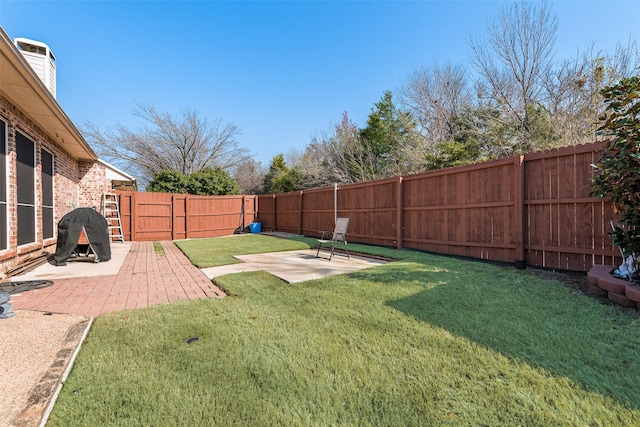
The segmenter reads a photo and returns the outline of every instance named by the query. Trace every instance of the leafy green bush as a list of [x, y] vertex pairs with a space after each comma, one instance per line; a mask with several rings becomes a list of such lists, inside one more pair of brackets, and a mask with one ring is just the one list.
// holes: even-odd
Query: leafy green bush
[[188, 179], [184, 174], [176, 170], [166, 170], [155, 174], [154, 175], [153, 180], [149, 182], [145, 189], [149, 192], [174, 193], [183, 194], [188, 193], [187, 188], [189, 184]]
[[625, 257], [633, 256], [636, 272], [640, 270], [640, 215], [640, 77], [631, 77], [622, 80], [614, 85], [606, 87], [601, 91], [606, 107], [602, 125], [599, 129], [599, 134], [610, 137], [594, 167], [598, 172], [591, 182], [592, 195], [600, 197], [610, 197], [616, 211], [620, 214], [621, 220], [611, 233], [613, 243], [623, 249]]
[[238, 194], [239, 190], [238, 185], [236, 180], [230, 177], [228, 173], [220, 167], [216, 167], [215, 169], [208, 168], [195, 172], [188, 176], [189, 184], [187, 188], [189, 194], [200, 195], [227, 195]]
[[239, 191], [237, 181], [231, 177], [226, 171], [218, 167], [213, 169], [206, 168], [187, 176], [178, 171], [172, 170], [163, 171], [155, 174], [153, 179], [146, 187], [147, 191], [152, 192], [177, 193], [186, 193], [196, 195], [225, 195], [238, 194]]

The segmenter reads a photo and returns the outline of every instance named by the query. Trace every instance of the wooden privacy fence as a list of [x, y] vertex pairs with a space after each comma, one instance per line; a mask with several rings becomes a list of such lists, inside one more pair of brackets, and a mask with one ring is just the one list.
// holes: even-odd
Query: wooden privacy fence
[[608, 235], [609, 221], [616, 218], [610, 201], [589, 197], [588, 180], [592, 173], [592, 164], [597, 160], [602, 142], [500, 159], [484, 163], [371, 182], [273, 195], [258, 196], [258, 218], [262, 223], [262, 229], [316, 236], [320, 230], [333, 230], [334, 215], [350, 217], [349, 241], [370, 244], [416, 249], [440, 253], [534, 266], [587, 272], [593, 264], [616, 264], [620, 262], [619, 252], [611, 243]]
[[184, 194], [151, 193], [143, 192], [118, 192], [120, 213], [124, 236], [125, 240], [140, 241], [173, 240], [192, 238], [214, 237], [233, 234], [238, 230], [248, 227], [255, 217], [257, 200], [255, 196], [240, 195], [236, 196], [196, 196]]

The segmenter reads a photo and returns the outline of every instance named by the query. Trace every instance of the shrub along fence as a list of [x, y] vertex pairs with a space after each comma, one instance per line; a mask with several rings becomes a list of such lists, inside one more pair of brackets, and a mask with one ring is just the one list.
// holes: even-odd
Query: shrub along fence
[[513, 263], [522, 268], [526, 265], [574, 271], [588, 271], [593, 264], [616, 264], [621, 261], [618, 250], [611, 244], [608, 234], [610, 220], [616, 220], [611, 202], [589, 196], [588, 182], [602, 142], [510, 157], [483, 163], [377, 181], [271, 195], [258, 196], [258, 217], [264, 230], [282, 231], [315, 236], [322, 230], [332, 230], [336, 216], [350, 217], [349, 241], [361, 243], [408, 248], [461, 256]]
[[214, 237], [233, 234], [237, 231], [246, 229], [256, 216], [256, 196], [239, 195], [235, 196], [198, 196], [183, 194], [151, 193], [143, 192], [118, 192], [121, 221], [125, 240], [139, 241], [176, 240], [192, 238]]

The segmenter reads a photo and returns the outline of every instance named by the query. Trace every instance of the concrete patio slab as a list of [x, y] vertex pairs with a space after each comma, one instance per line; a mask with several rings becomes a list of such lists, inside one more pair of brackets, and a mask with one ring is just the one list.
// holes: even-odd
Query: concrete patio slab
[[353, 255], [349, 258], [342, 255], [335, 255], [330, 261], [326, 258], [316, 258], [316, 250], [311, 249], [305, 250], [234, 256], [256, 270], [263, 270], [289, 283], [296, 283], [355, 271], [385, 264], [389, 261], [367, 258]]
[[132, 246], [131, 242], [116, 242], [110, 244], [111, 250], [111, 260], [96, 263], [91, 259], [86, 259], [70, 260], [63, 266], [57, 266], [54, 264], [46, 263], [29, 272], [10, 278], [10, 281], [45, 280], [51, 280], [67, 278], [89, 277], [117, 275], [130, 251]]

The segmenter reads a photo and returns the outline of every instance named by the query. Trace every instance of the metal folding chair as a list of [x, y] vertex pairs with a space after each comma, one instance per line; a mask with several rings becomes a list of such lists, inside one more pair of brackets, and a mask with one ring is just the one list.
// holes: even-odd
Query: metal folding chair
[[[336, 244], [341, 243], [343, 244], [347, 256], [350, 260], [346, 239], [349, 223], [349, 218], [337, 218], [334, 230], [333, 232], [323, 231], [320, 239], [318, 239], [318, 244], [316, 258], [318, 258], [321, 250], [330, 251], [329, 260], [333, 257]], [[331, 234], [331, 239], [328, 239], [329, 234]]]

